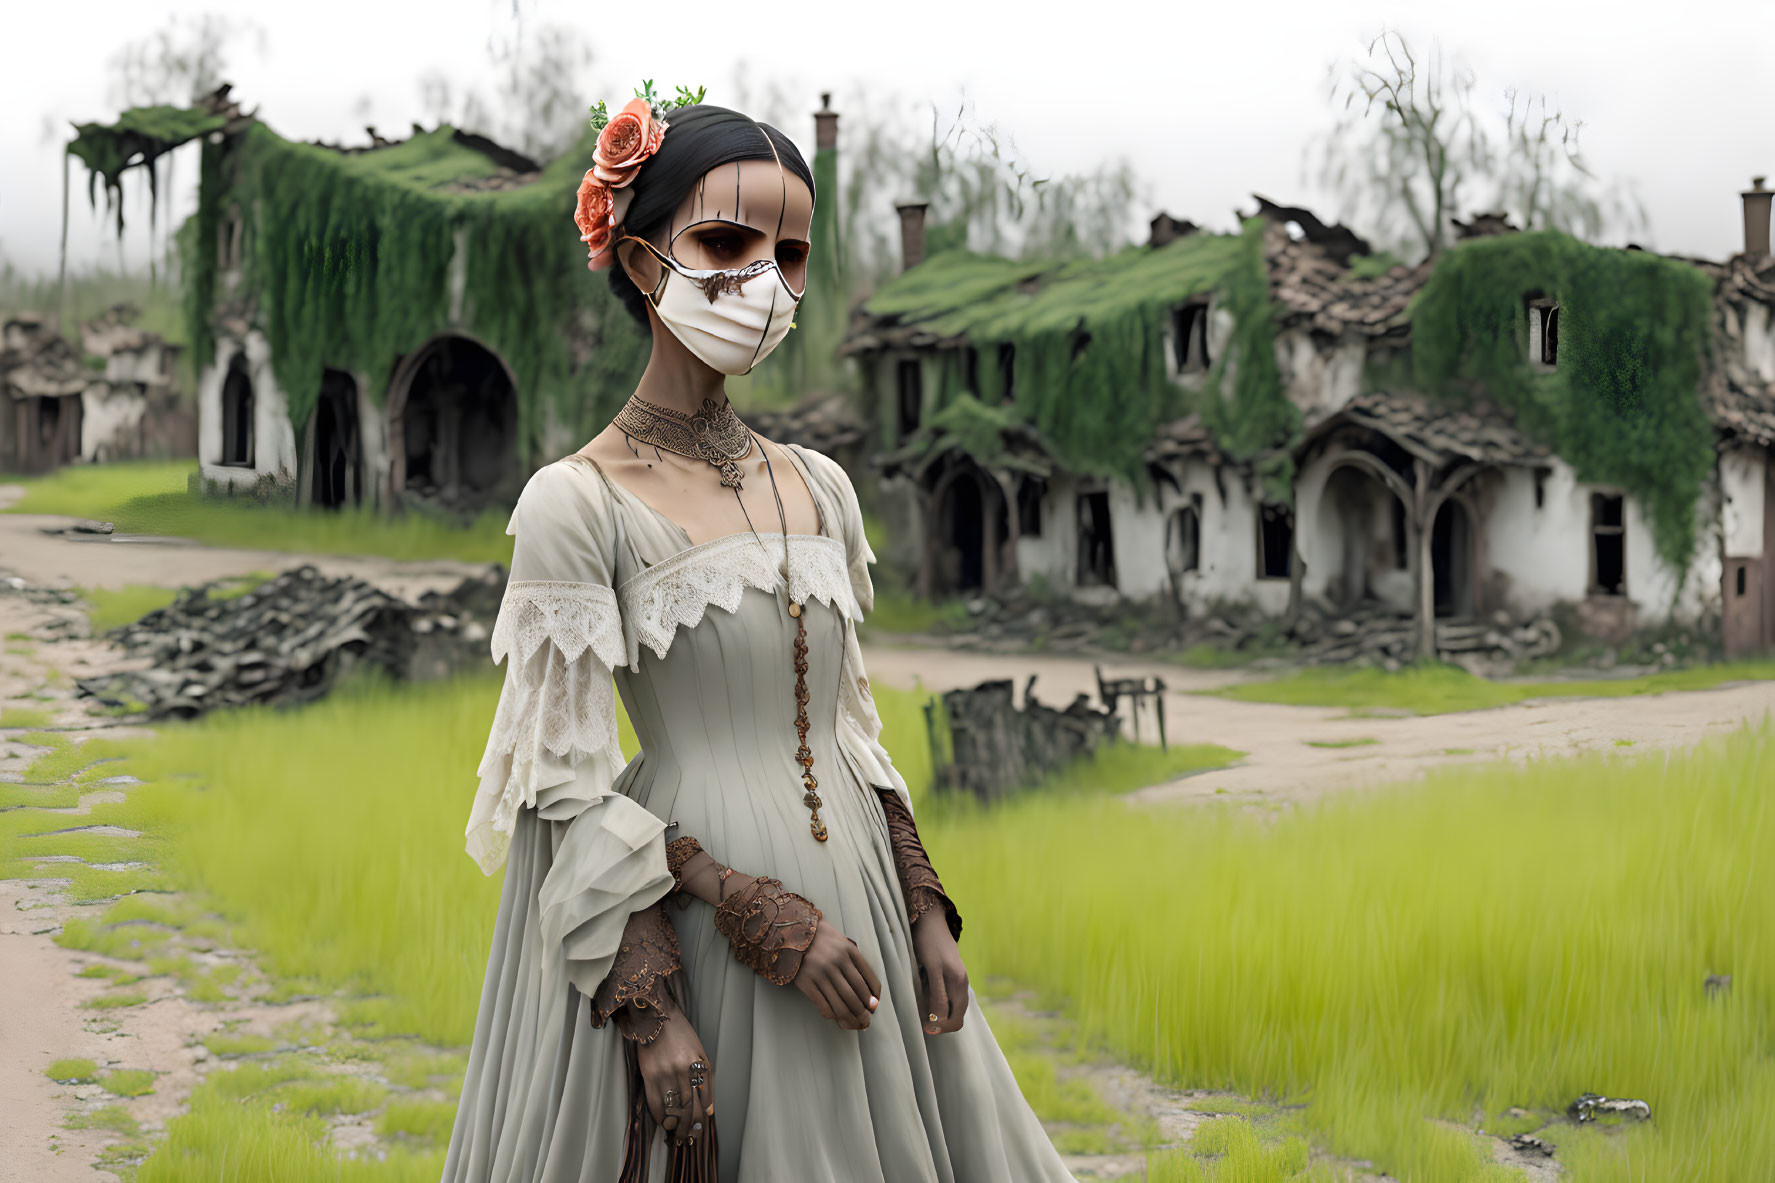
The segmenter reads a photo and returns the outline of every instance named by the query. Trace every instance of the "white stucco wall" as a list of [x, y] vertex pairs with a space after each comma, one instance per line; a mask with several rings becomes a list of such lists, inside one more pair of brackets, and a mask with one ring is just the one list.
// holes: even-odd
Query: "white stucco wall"
[[[1180, 492], [1165, 484], [1138, 504], [1132, 491], [1119, 483], [1110, 485], [1112, 534], [1120, 595], [1136, 600], [1171, 594], [1166, 545], [1167, 525], [1173, 512], [1199, 498], [1200, 526], [1198, 568], [1179, 577], [1180, 596], [1193, 614], [1207, 612], [1216, 601], [1250, 602], [1272, 615], [1286, 610], [1290, 582], [1285, 579], [1257, 579], [1257, 505], [1237, 475], [1226, 476], [1224, 502], [1207, 464], [1186, 467]], [[1050, 483], [1043, 504], [1042, 536], [1019, 538], [1017, 555], [1019, 572], [1026, 580], [1039, 573], [1053, 588], [1076, 591], [1078, 482], [1062, 475]]]
[[[199, 424], [198, 438], [200, 470], [206, 478], [233, 485], [252, 484], [260, 475], [269, 474], [293, 483], [297, 475], [297, 448], [284, 394], [277, 385], [270, 362], [270, 346], [261, 332], [249, 331], [244, 342], [225, 339], [217, 340], [214, 361], [198, 376]], [[230, 364], [244, 350], [253, 391], [254, 466], [250, 468], [222, 464], [222, 390]]]
[[[1555, 459], [1544, 483], [1544, 505], [1535, 506], [1535, 475], [1529, 469], [1507, 469], [1494, 494], [1484, 525], [1490, 571], [1507, 579], [1503, 592], [1508, 606], [1520, 612], [1542, 611], [1558, 601], [1577, 601], [1587, 596], [1590, 573], [1590, 495], [1597, 487], [1579, 482], [1570, 466]], [[1706, 544], [1717, 524], [1711, 520], [1710, 498], [1704, 497], [1697, 511], [1701, 519], [1697, 555], [1676, 598], [1680, 576], [1658, 557], [1651, 527], [1642, 505], [1631, 496], [1625, 499], [1625, 589], [1641, 624], [1667, 619], [1673, 614], [1691, 620], [1717, 596], [1720, 562], [1715, 548]]]
[[1765, 453], [1759, 450], [1737, 449], [1725, 453], [1719, 460], [1722, 498], [1722, 530], [1724, 554], [1731, 557], [1755, 558], [1762, 556], [1765, 533]]
[[1325, 349], [1304, 329], [1289, 329], [1276, 336], [1277, 361], [1284, 378], [1288, 398], [1304, 411], [1330, 413], [1344, 406], [1363, 389], [1366, 343], [1363, 339], [1343, 340]]
[[133, 386], [114, 386], [107, 382], [94, 382], [82, 392], [81, 457], [90, 462], [101, 462], [136, 454], [136, 440], [147, 403], [145, 393]]
[[1775, 326], [1770, 307], [1756, 302], [1749, 302], [1744, 306], [1743, 325], [1743, 345], [1747, 365], [1766, 382], [1775, 382]]

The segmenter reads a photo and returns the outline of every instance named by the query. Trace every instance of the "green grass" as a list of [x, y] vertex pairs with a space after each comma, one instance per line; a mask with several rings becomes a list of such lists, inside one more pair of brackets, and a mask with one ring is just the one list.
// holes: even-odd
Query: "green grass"
[[81, 1004], [89, 1009], [100, 1010], [120, 1009], [140, 1005], [147, 1001], [147, 996], [139, 991], [123, 991], [116, 993], [97, 996]]
[[90, 1112], [70, 1114], [64, 1122], [66, 1129], [97, 1129], [106, 1130], [130, 1138], [137, 1138], [141, 1132], [139, 1124], [121, 1105], [111, 1104]]
[[365, 507], [334, 511], [263, 505], [248, 496], [205, 497], [188, 492], [188, 479], [196, 470], [190, 461], [134, 461], [100, 465], [69, 466], [39, 477], [15, 478], [28, 490], [10, 512], [77, 516], [112, 521], [118, 533], [177, 536], [225, 546], [320, 554], [372, 554], [401, 559], [453, 559], [510, 563], [511, 540], [503, 533], [510, 511], [490, 507], [468, 527], [417, 514], [390, 515]]
[[1361, 737], [1352, 739], [1334, 740], [1305, 740], [1306, 746], [1323, 749], [1343, 749], [1380, 744], [1379, 740], [1372, 737]]
[[882, 634], [910, 634], [925, 635], [958, 631], [966, 628], [970, 619], [964, 600], [954, 599], [934, 602], [906, 592], [884, 589], [878, 590], [872, 610], [862, 631], [867, 636]]
[[79, 1058], [64, 1058], [54, 1062], [45, 1070], [45, 1074], [52, 1080], [62, 1084], [76, 1084], [95, 1083], [97, 1079], [98, 1067], [92, 1060]]
[[[1154, 1154], [1148, 1158], [1146, 1179], [1153, 1183], [1332, 1183], [1341, 1178], [1328, 1165], [1311, 1163], [1308, 1142], [1299, 1136], [1264, 1137], [1250, 1121], [1238, 1116], [1213, 1117], [1198, 1127], [1188, 1147]], [[1510, 1178], [1499, 1171], [1497, 1178]]]
[[[1775, 1003], [1775, 873], [1761, 853], [1775, 846], [1775, 733], [1767, 728], [1687, 757], [1643, 759], [1625, 751], [1572, 762], [1449, 769], [1424, 786], [1343, 796], [1262, 818], [1231, 807], [1131, 809], [1104, 794], [1152, 777], [1151, 752], [1131, 748], [1134, 770], [1101, 767], [1070, 785], [1028, 794], [988, 813], [964, 804], [930, 813], [921, 829], [969, 925], [962, 950], [975, 977], [1002, 973], [1068, 1005], [1083, 1038], [1174, 1083], [1300, 1104], [1298, 1129], [1258, 1128], [1255, 1150], [1229, 1124], [1221, 1151], [1155, 1161], [1153, 1178], [1291, 1178], [1295, 1138], [1376, 1163], [1397, 1178], [1453, 1183], [1502, 1179], [1473, 1138], [1451, 1124], [1517, 1105], [1555, 1113], [1584, 1089], [1648, 1099], [1657, 1126], [1616, 1131], [1561, 1129], [1560, 1155], [1579, 1183], [1752, 1177], [1775, 1156], [1775, 1080], [1767, 1017]], [[133, 741], [126, 768], [150, 781], [88, 819], [145, 830], [174, 879], [201, 890], [275, 975], [357, 995], [369, 1030], [462, 1047], [470, 1036], [498, 889], [461, 853], [461, 827], [499, 682], [478, 677], [397, 689], [368, 680], [301, 711], [245, 710], [164, 729], [156, 741]], [[283, 1086], [315, 1073], [251, 1062], [207, 1080], [138, 1179], [218, 1177], [223, 1162], [273, 1178], [436, 1178], [436, 1155], [395, 1156], [376, 1176], [331, 1156], [315, 1119], [274, 1106]], [[105, 923], [70, 921], [60, 939], [71, 947], [136, 957], [182, 913], [127, 899]], [[915, 792], [927, 797], [931, 768], [919, 693], [878, 689], [886, 740]], [[1026, 1066], [1031, 1088], [1053, 1112], [1081, 1100]], [[401, 1070], [409, 1085], [445, 1083], [458, 1066], [420, 1066]], [[1700, 986], [1707, 973], [1733, 973], [1733, 993], [1710, 1001]], [[0, 856], [6, 854], [13, 812], [0, 815]], [[423, 1142], [425, 1122], [396, 1132]], [[1081, 1126], [1079, 1147], [1101, 1144]]]
[[419, 1099], [391, 1100], [377, 1120], [376, 1129], [379, 1135], [411, 1138], [424, 1144], [447, 1145], [453, 1127], [457, 1106], [454, 1101], [442, 1102]]
[[1354, 711], [1389, 709], [1424, 715], [1483, 709], [1548, 697], [1617, 697], [1705, 689], [1736, 681], [1775, 679], [1775, 661], [1742, 661], [1660, 672], [1631, 678], [1536, 681], [1492, 681], [1449, 665], [1415, 665], [1392, 674], [1374, 667], [1313, 667], [1297, 670], [1274, 680], [1246, 683], [1209, 692], [1234, 700], [1313, 706], [1342, 706]]
[[[972, 972], [1003, 974], [1067, 1001], [1084, 1034], [1170, 1082], [1299, 1102], [1305, 1129], [1339, 1155], [1370, 1159], [1396, 1178], [1453, 1183], [1504, 1178], [1480, 1144], [1450, 1124], [1515, 1105], [1556, 1113], [1583, 1090], [1649, 1100], [1656, 1126], [1608, 1131], [1560, 1128], [1560, 1158], [1580, 1183], [1755, 1178], [1775, 1156], [1775, 1065], [1768, 1021], [1775, 995], [1775, 725], [1670, 760], [1623, 755], [1442, 770], [1425, 785], [1334, 797], [1269, 818], [1226, 807], [1107, 809], [1101, 800], [1048, 797], [943, 818], [926, 840], [970, 927], [963, 948]], [[1732, 973], [1733, 993], [1711, 1000], [1701, 986], [1707, 973]]]
[[[123, 625], [134, 623], [149, 613], [173, 602], [180, 593], [180, 589], [140, 584], [129, 584], [119, 589], [83, 588], [80, 593], [87, 604], [93, 631], [99, 633]], [[256, 572], [211, 588], [208, 596], [213, 600], [225, 600], [243, 595], [272, 577], [271, 573]]]
[[143, 1096], [152, 1092], [157, 1073], [142, 1069], [118, 1069], [105, 1074], [99, 1082], [106, 1090], [118, 1096], [127, 1098]]
[[0, 708], [0, 728], [25, 728], [32, 729], [46, 727], [53, 719], [53, 712], [46, 709], [12, 706]]

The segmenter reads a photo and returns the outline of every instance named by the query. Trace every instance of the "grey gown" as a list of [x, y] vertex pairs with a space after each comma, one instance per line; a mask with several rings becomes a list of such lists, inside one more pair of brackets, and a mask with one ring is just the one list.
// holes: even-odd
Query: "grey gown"
[[[877, 785], [905, 792], [882, 747], [853, 627], [872, 601], [860, 514], [844, 470], [818, 452], [790, 449], [821, 514], [819, 535], [792, 535], [785, 579], [782, 534], [733, 536], [692, 547], [681, 529], [578, 457], [545, 466], [528, 483], [507, 530], [516, 537], [511, 579], [492, 641], [495, 658], [511, 655], [468, 832], [470, 850], [488, 871], [507, 866], [467, 1074], [443, 1178], [462, 1183], [609, 1183], [621, 1170], [628, 1094], [620, 1034], [590, 1026], [587, 998], [607, 971], [627, 917], [669, 891], [663, 843], [685, 833], [738, 871], [778, 877], [857, 944], [882, 981], [881, 1004], [866, 1031], [841, 1031], [792, 986], [776, 987], [736, 961], [704, 901], [669, 911], [681, 942], [688, 1015], [712, 1062], [721, 1183], [1039, 1183], [1072, 1179], [1022, 1094], [974, 1000], [959, 1032], [931, 1037], [922, 1031], [911, 937]], [[829, 841], [814, 840], [795, 761], [791, 593], [806, 604], [812, 747]], [[615, 745], [611, 670], [642, 747], [626, 765]], [[651, 1176], [662, 1179], [666, 1156], [656, 1140]]]

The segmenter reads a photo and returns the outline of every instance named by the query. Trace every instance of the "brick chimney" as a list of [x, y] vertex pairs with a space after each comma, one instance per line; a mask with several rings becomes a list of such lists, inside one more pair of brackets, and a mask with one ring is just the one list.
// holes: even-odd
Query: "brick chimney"
[[821, 92], [821, 108], [814, 113], [816, 128], [816, 151], [836, 150], [837, 146], [837, 125], [838, 113], [831, 109], [831, 92]]
[[924, 225], [928, 202], [914, 200], [898, 203], [895, 207], [901, 218], [902, 269], [909, 270], [924, 259], [925, 252]]
[[1771, 202], [1775, 192], [1765, 188], [1765, 177], [1757, 176], [1752, 179], [1752, 188], [1741, 193], [1743, 207], [1745, 255], [1755, 258], [1768, 257], [1771, 252]]

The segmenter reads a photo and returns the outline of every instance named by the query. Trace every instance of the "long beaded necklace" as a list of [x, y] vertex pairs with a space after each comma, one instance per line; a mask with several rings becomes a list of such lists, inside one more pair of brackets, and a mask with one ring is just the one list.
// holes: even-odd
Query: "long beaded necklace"
[[705, 399], [699, 412], [691, 416], [632, 396], [613, 421], [624, 433], [654, 446], [709, 463], [721, 471], [721, 485], [732, 488], [748, 526], [761, 547], [765, 546], [741, 497], [741, 474], [737, 461], [749, 455], [755, 443], [764, 460], [779, 518], [784, 548], [783, 572], [789, 617], [796, 621], [796, 636], [793, 644], [795, 680], [796, 728], [799, 745], [795, 755], [804, 789], [803, 803], [810, 810], [810, 832], [817, 841], [826, 842], [829, 831], [818, 813], [822, 803], [812, 771], [814, 758], [807, 741], [809, 730], [807, 673], [809, 668], [804, 605], [794, 599], [790, 574], [789, 538], [785, 512], [769, 455], [728, 404]]

